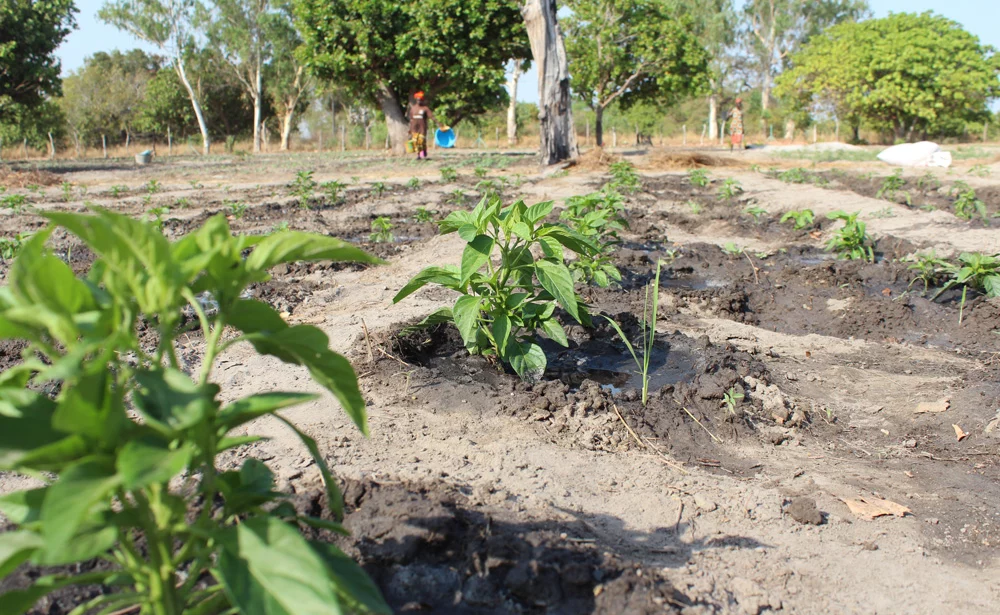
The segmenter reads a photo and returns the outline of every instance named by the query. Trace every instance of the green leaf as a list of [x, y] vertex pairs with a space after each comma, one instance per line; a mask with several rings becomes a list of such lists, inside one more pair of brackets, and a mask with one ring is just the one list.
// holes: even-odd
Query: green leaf
[[37, 521], [40, 517], [42, 504], [48, 487], [17, 491], [0, 496], [0, 512], [13, 524], [21, 526]]
[[355, 612], [369, 612], [384, 615], [392, 615], [392, 610], [384, 600], [377, 586], [357, 563], [345, 554], [336, 546], [330, 543], [315, 541], [310, 541], [311, 546], [326, 564], [328, 573], [333, 583], [335, 590]]
[[495, 315], [492, 325], [492, 333], [496, 344], [498, 348], [505, 348], [508, 342], [511, 330], [511, 321], [507, 314], [503, 313], [499, 313]]
[[535, 233], [540, 237], [551, 237], [565, 247], [578, 254], [593, 255], [600, 251], [597, 245], [589, 241], [580, 234], [561, 224], [555, 224], [553, 225], [546, 225]]
[[571, 316], [579, 322], [580, 318], [575, 290], [571, 273], [565, 265], [547, 260], [540, 260], [535, 263], [537, 277], [543, 288], [548, 291]]
[[225, 498], [226, 510], [226, 515], [237, 515], [250, 512], [253, 508], [274, 500], [280, 495], [273, 491], [274, 481], [273, 474], [266, 464], [254, 458], [250, 458], [245, 460], [238, 472], [227, 472], [220, 475], [221, 490]]
[[289, 326], [271, 306], [263, 302], [250, 299], [242, 299], [235, 302], [232, 312], [229, 316], [229, 324], [238, 329], [245, 332], [250, 331], [256, 332], [261, 331], [275, 332], [285, 329]]
[[476, 296], [470, 295], [463, 295], [457, 299], [452, 309], [455, 323], [467, 347], [475, 346], [476, 334], [478, 329], [480, 308], [482, 304], [482, 299]]
[[217, 446], [218, 452], [223, 452], [223, 451], [254, 443], [261, 441], [266, 441], [270, 438], [259, 436], [238, 436], [234, 437], [221, 437]]
[[479, 229], [473, 224], [463, 224], [456, 230], [460, 238], [467, 242], [472, 242], [479, 233]]
[[554, 201], [548, 201], [544, 202], [541, 202], [528, 207], [523, 217], [534, 226], [541, 220], [545, 218], [552, 210], [554, 205]]
[[14, 530], [0, 533], [0, 578], [4, 577], [30, 558], [44, 543], [43, 538], [34, 532], [25, 530]]
[[448, 307], [437, 310], [429, 315], [416, 324], [405, 327], [401, 330], [401, 335], [408, 335], [417, 331], [431, 327], [441, 323], [454, 322], [452, 309]]
[[478, 235], [473, 240], [468, 243], [464, 249], [460, 268], [461, 276], [461, 283], [465, 284], [489, 259], [494, 246], [494, 239], [485, 235]]
[[74, 577], [64, 577], [56, 575], [45, 576], [35, 579], [31, 586], [23, 590], [16, 590], [0, 595], [0, 612], [4, 615], [21, 615], [30, 609], [42, 598], [50, 593], [67, 586], [78, 584], [82, 585], [89, 584], [99, 584], [108, 577], [111, 573], [96, 573], [87, 575], [81, 575]]
[[265, 271], [278, 264], [299, 261], [316, 261], [323, 260], [357, 262], [373, 264], [383, 264], [382, 260], [365, 252], [345, 241], [322, 235], [297, 231], [288, 231], [269, 235], [258, 244], [246, 261], [246, 268], [251, 271]]
[[466, 225], [476, 226], [476, 218], [473, 212], [463, 210], [459, 210], [451, 213], [439, 222], [439, 228], [442, 235], [458, 231], [462, 227]]
[[564, 254], [563, 247], [555, 238], [547, 236], [538, 237], [538, 242], [542, 249], [545, 258], [554, 260], [560, 262], [564, 261]]
[[508, 345], [506, 358], [516, 373], [526, 382], [534, 382], [541, 378], [544, 373], [547, 364], [547, 360], [541, 347], [532, 342], [519, 342], [512, 340]]
[[272, 392], [248, 396], [225, 407], [219, 412], [217, 422], [225, 432], [239, 425], [244, 424], [264, 415], [269, 414], [281, 409], [309, 402], [318, 399], [318, 395], [299, 393]]
[[13, 469], [24, 467], [43, 470], [56, 469], [63, 463], [77, 459], [87, 453], [87, 446], [79, 436], [69, 436], [53, 428], [52, 421], [56, 406], [49, 398], [29, 390], [21, 389], [1, 388], [0, 393], [0, 468]]
[[56, 482], [49, 487], [42, 505], [41, 513], [42, 533], [45, 540], [45, 550], [50, 554], [54, 555], [65, 549], [75, 537], [78, 531], [91, 514], [95, 506], [105, 500], [121, 483], [121, 477], [116, 473], [110, 459], [90, 458], [67, 468]]
[[219, 562], [219, 575], [232, 604], [244, 615], [339, 615], [344, 612], [330, 579], [324, 559], [312, 548], [295, 527], [273, 517], [266, 516], [251, 518], [216, 535], [223, 549]]
[[274, 356], [288, 363], [306, 366], [315, 381], [332, 393], [363, 434], [368, 435], [365, 405], [358, 386], [357, 377], [349, 361], [342, 356], [329, 349], [329, 339], [324, 332], [313, 326], [299, 325], [275, 331], [256, 331], [251, 323], [241, 323], [248, 328], [242, 328], [248, 341], [252, 343], [258, 352]]
[[217, 385], [211, 384], [200, 386], [184, 373], [171, 367], [151, 371], [143, 370], [137, 371], [134, 377], [139, 386], [133, 395], [136, 406], [146, 419], [149, 425], [167, 437], [179, 431], [193, 427], [205, 420], [213, 414], [218, 405], [215, 398], [219, 390]]
[[116, 461], [116, 465], [124, 487], [129, 490], [139, 489], [151, 484], [166, 483], [189, 465], [194, 453], [193, 447], [187, 445], [171, 448], [168, 444], [150, 439], [128, 441], [121, 450]]
[[439, 267], [435, 266], [424, 269], [408, 282], [393, 298], [393, 303], [397, 303], [428, 283], [436, 283], [446, 287], [456, 289], [461, 285], [458, 268], [453, 266], [447, 266]]
[[568, 347], [568, 339], [564, 329], [556, 320], [550, 318], [541, 322], [541, 326], [546, 335], [555, 342], [565, 347]]
[[525, 241], [531, 241], [532, 237], [532, 229], [528, 224], [522, 221], [519, 221], [511, 225], [511, 232], [519, 238]]
[[332, 514], [337, 521], [341, 521], [343, 517], [343, 497], [340, 489], [314, 439], [303, 432], [290, 421], [279, 415], [274, 416], [293, 430], [310, 452], [314, 461], [320, 470], [328, 496], [328, 504]]

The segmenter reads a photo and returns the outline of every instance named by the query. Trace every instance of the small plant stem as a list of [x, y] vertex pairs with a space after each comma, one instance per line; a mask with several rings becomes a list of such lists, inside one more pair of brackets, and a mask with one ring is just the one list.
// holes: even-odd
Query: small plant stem
[[682, 408], [688, 415], [691, 418], [704, 430], [708, 433], [712, 439], [718, 443], [722, 443], [722, 440], [716, 436], [706, 427], [686, 408]]
[[961, 300], [960, 309], [959, 326], [961, 326], [963, 321], [964, 311], [964, 306], [966, 302], [966, 298], [968, 286], [963, 286], [962, 298]]
[[756, 285], [760, 283], [758, 273], [759, 270], [753, 262], [746, 250], [743, 250], [743, 254], [747, 259], [751, 266], [753, 271], [755, 281]]

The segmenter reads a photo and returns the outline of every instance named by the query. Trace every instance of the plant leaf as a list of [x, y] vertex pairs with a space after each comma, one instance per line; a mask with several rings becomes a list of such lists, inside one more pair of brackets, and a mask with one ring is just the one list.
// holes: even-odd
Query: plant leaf
[[544, 202], [537, 203], [527, 208], [523, 217], [533, 226], [546, 217], [552, 210], [554, 205], [554, 201], [546, 201]]
[[324, 561], [336, 592], [342, 597], [355, 612], [369, 612], [384, 615], [392, 615], [392, 610], [384, 600], [377, 586], [357, 563], [345, 554], [336, 546], [330, 543], [315, 541], [309, 542], [315, 551]]
[[318, 399], [317, 395], [311, 394], [284, 392], [269, 392], [245, 397], [221, 409], [217, 419], [217, 424], [226, 432], [237, 426], [244, 424], [266, 414], [270, 414], [278, 410]]
[[498, 348], [506, 348], [511, 330], [511, 321], [507, 314], [501, 312], [495, 315], [492, 325], [492, 333], [495, 341]]
[[303, 432], [289, 420], [279, 415], [274, 416], [293, 430], [310, 452], [319, 469], [327, 490], [328, 502], [331, 512], [338, 522], [343, 519], [343, 498], [340, 488], [319, 449], [314, 439]]
[[555, 319], [550, 318], [542, 321], [541, 326], [546, 335], [555, 342], [564, 347], [568, 347], [568, 339], [564, 329]]
[[478, 235], [471, 241], [466, 246], [463, 253], [460, 270], [461, 274], [461, 284], [465, 284], [471, 277], [475, 273], [489, 260], [494, 244], [493, 238], [485, 235]]
[[460, 285], [459, 268], [452, 266], [446, 266], [440, 267], [435, 266], [426, 268], [416, 275], [393, 297], [393, 303], [397, 303], [428, 283], [436, 283], [449, 288], [457, 289]]
[[129, 441], [121, 450], [116, 461], [116, 466], [124, 487], [129, 490], [134, 490], [156, 483], [166, 483], [188, 466], [195, 452], [189, 444], [171, 449], [167, 444], [147, 438]]
[[186, 374], [174, 368], [153, 369], [136, 371], [134, 378], [140, 387], [132, 394], [136, 407], [140, 410], [150, 426], [166, 436], [171, 436], [177, 432], [195, 426], [211, 415], [217, 406], [215, 398], [220, 388], [212, 383], [201, 387]]
[[102, 458], [89, 458], [71, 466], [61, 473], [60, 478], [49, 487], [42, 504], [41, 514], [42, 534], [45, 540], [45, 551], [52, 555], [58, 554], [66, 548], [76, 535], [78, 530], [90, 516], [95, 506], [102, 501], [121, 484], [121, 478], [115, 471], [110, 459]]
[[461, 335], [466, 346], [475, 346], [476, 334], [478, 328], [480, 308], [482, 304], [482, 299], [476, 296], [470, 295], [463, 295], [457, 299], [452, 309], [455, 323]]
[[26, 530], [14, 530], [0, 533], [0, 578], [4, 577], [30, 558], [44, 543], [43, 538], [34, 532]]
[[518, 375], [526, 382], [536, 382], [544, 373], [547, 363], [544, 352], [539, 345], [532, 342], [518, 342], [512, 339], [507, 348], [507, 360]]
[[578, 323], [580, 318], [574, 285], [571, 274], [567, 267], [563, 264], [543, 259], [535, 262], [536, 274], [540, 283]]
[[319, 234], [296, 231], [288, 231], [269, 235], [258, 243], [246, 261], [246, 268], [251, 271], [265, 271], [278, 264], [299, 261], [313, 261], [324, 260], [357, 262], [373, 264], [383, 264], [382, 260], [369, 254], [345, 241]]

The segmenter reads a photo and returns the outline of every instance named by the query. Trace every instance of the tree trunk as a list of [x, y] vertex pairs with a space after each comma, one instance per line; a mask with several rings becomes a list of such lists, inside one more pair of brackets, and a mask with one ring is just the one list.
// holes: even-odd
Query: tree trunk
[[603, 117], [604, 107], [598, 105], [595, 109], [595, 142], [597, 147], [603, 147]]
[[[262, 82], [262, 69], [258, 66], [252, 97], [254, 108], [253, 153], [261, 153], [261, 140], [260, 127], [262, 116], [263, 91]], [[282, 150], [286, 149], [283, 136], [283, 145]]]
[[[380, 83], [377, 95], [378, 102], [382, 111], [385, 116], [388, 134], [393, 154], [400, 155], [405, 154], [405, 145], [408, 138], [408, 123], [403, 109], [396, 97], [386, 83]], [[366, 123], [366, 134], [369, 128]]]
[[708, 123], [709, 129], [709, 139], [713, 140], [717, 137], [718, 113], [718, 100], [717, 95], [714, 93], [708, 97], [709, 109]]
[[175, 68], [181, 81], [188, 93], [191, 104], [196, 117], [203, 140], [203, 154], [207, 156], [210, 152], [210, 138], [202, 109], [197, 96], [187, 76], [182, 59], [174, 58]]
[[784, 138], [786, 140], [794, 140], [794, 136], [796, 125], [795, 121], [791, 119], [786, 120]]
[[521, 71], [521, 61], [515, 60], [512, 72], [508, 79], [508, 90], [510, 99], [507, 111], [507, 138], [509, 146], [517, 144], [517, 124], [516, 117], [517, 93], [518, 83]]
[[289, 140], [293, 121], [295, 104], [294, 103], [290, 106], [286, 106], [285, 112], [282, 121], [281, 142], [280, 151], [289, 151]]
[[766, 66], [763, 75], [761, 93], [761, 101], [762, 111], [768, 111], [770, 104], [770, 98], [772, 83], [771, 66]]
[[533, 56], [537, 68], [539, 80], [540, 158], [542, 165], [550, 165], [566, 160], [575, 160], [579, 154], [572, 118], [568, 64], [562, 34], [558, 26], [556, 0], [527, 0], [522, 10]]

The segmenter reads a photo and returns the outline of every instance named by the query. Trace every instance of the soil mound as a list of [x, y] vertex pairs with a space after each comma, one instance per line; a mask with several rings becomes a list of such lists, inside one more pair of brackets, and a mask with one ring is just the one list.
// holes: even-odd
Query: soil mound
[[748, 163], [731, 157], [715, 156], [697, 152], [665, 152], [651, 156], [643, 168], [649, 170], [667, 170], [712, 167], [746, 167]]
[[50, 172], [41, 170], [19, 171], [4, 167], [0, 167], [0, 186], [7, 188], [14, 188], [18, 189], [33, 185], [44, 186], [56, 185], [61, 183], [60, 177]]

